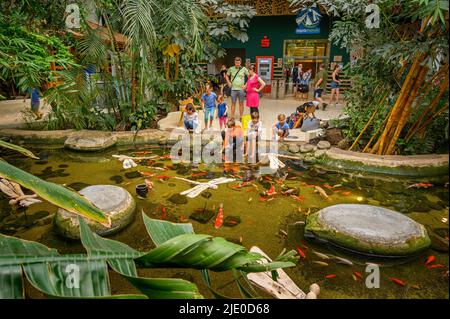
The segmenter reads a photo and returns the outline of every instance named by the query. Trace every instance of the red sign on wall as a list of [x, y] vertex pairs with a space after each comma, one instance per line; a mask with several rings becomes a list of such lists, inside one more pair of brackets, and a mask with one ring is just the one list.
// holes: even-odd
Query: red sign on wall
[[263, 36], [265, 37], [261, 40], [261, 47], [266, 48], [270, 47], [270, 40], [267, 36]]

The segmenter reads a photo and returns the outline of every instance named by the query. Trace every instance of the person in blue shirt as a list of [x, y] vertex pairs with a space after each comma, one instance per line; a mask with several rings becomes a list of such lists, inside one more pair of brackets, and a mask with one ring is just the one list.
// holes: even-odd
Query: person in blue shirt
[[36, 115], [36, 120], [37, 120], [41, 119], [43, 115], [42, 114], [39, 110], [40, 108], [40, 102], [39, 89], [37, 88], [29, 88], [24, 98], [24, 103], [28, 97], [31, 97], [31, 108], [32, 112]]
[[275, 141], [278, 135], [279, 140], [281, 141], [286, 137], [289, 135], [289, 126], [286, 121], [286, 116], [283, 114], [279, 114], [278, 117], [278, 123], [276, 123], [273, 127], [274, 137]]
[[207, 84], [206, 87], [206, 93], [203, 94], [201, 98], [201, 102], [202, 108], [204, 112], [205, 129], [208, 129], [208, 118], [209, 120], [209, 126], [211, 129], [213, 121], [216, 107], [217, 95], [213, 92], [211, 84]]
[[226, 102], [224, 102], [223, 97], [222, 95], [219, 95], [218, 100], [218, 116], [219, 120], [220, 130], [221, 131], [226, 128], [227, 122], [227, 114], [228, 108]]

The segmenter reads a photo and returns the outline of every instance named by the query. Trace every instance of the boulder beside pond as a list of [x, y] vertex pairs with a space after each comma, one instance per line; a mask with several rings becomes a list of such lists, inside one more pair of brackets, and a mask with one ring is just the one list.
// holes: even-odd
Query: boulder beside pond
[[[84, 218], [91, 230], [101, 236], [106, 236], [114, 234], [126, 227], [133, 219], [136, 206], [135, 202], [130, 193], [121, 187], [110, 185], [94, 185], [82, 189], [79, 193], [92, 202], [96, 206], [106, 213], [111, 219], [112, 224], [110, 228], [104, 226], [94, 221]], [[59, 208], [56, 214], [55, 223], [56, 230], [63, 236], [72, 239], [80, 239], [79, 228], [78, 215]]]
[[72, 150], [88, 152], [104, 150], [116, 144], [117, 140], [111, 133], [103, 132], [96, 132], [90, 131], [88, 132], [82, 131], [70, 135], [65, 142], [65, 147]]
[[430, 246], [431, 242], [426, 230], [424, 226], [416, 222], [410, 218], [400, 213], [380, 207], [368, 205], [345, 204], [327, 207], [314, 214], [308, 216], [305, 229], [305, 236], [317, 238], [343, 247], [351, 250], [372, 255], [385, 256], [404, 256], [416, 253]]

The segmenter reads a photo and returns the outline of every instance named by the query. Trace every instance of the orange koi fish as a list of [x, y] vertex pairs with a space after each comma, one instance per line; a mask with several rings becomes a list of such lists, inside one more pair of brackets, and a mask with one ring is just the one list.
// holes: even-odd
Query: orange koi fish
[[261, 197], [259, 199], [260, 202], [267, 201], [268, 199], [269, 198]]
[[405, 286], [406, 284], [405, 282], [400, 279], [393, 277], [389, 277], [390, 280], [397, 284], [401, 286]]
[[363, 279], [362, 274], [356, 271], [353, 272], [353, 273], [357, 278], [362, 279]]
[[294, 243], [295, 246], [297, 251], [301, 257], [301, 258], [306, 259], [306, 256], [304, 252]]
[[341, 193], [343, 196], [347, 196], [351, 194], [351, 192], [349, 191], [345, 192], [341, 192]]
[[188, 218], [186, 216], [182, 215], [179, 217], [179, 221], [182, 222], [187, 222], [188, 220]]
[[218, 214], [215, 221], [214, 226], [217, 229], [221, 227], [223, 223], [223, 204], [220, 204]]
[[249, 193], [253, 191], [253, 189], [248, 189], [244, 192]]
[[207, 174], [207, 172], [201, 172], [197, 173], [191, 174], [191, 177], [198, 177], [203, 176]]
[[338, 276], [335, 274], [329, 274], [325, 276], [326, 279], [330, 279], [335, 278]]
[[162, 207], [162, 212], [161, 219], [164, 220], [166, 219], [167, 215], [167, 209], [164, 207]]
[[276, 194], [275, 190], [275, 186], [273, 185], [271, 185], [271, 186], [267, 193], [269, 196], [272, 195]]
[[150, 172], [138, 172], [144, 177], [152, 177], [156, 174]]
[[157, 178], [155, 179], [161, 180], [165, 180], [170, 179], [170, 177], [166, 175], [160, 175], [155, 177]]
[[443, 268], [445, 267], [444, 265], [440, 264], [434, 264], [430, 266], [429, 265], [428, 269]]
[[407, 189], [412, 188], [424, 188], [433, 187], [434, 185], [430, 183], [416, 183], [414, 184], [413, 184], [407, 187]]
[[305, 199], [305, 196], [303, 195], [298, 196], [294, 195], [290, 195], [290, 197], [291, 197], [297, 201], [301, 202], [302, 201]]
[[429, 256], [426, 261], [424, 265], [425, 266], [429, 265], [430, 264], [436, 260], [436, 257], [434, 256]]

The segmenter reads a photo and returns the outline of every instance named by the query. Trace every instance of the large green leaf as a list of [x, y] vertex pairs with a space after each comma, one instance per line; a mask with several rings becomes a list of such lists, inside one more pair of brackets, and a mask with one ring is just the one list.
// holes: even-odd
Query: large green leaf
[[0, 147], [2, 147], [10, 149], [18, 152], [24, 155], [34, 159], [40, 159], [30, 151], [22, 147], [18, 146], [14, 144], [9, 143], [0, 139]]
[[185, 298], [192, 299], [203, 298], [195, 285], [185, 280], [174, 278], [146, 278], [138, 277], [134, 261], [134, 259], [144, 255], [123, 243], [103, 238], [92, 232], [83, 220], [79, 217], [80, 225], [80, 234], [81, 240], [90, 257], [97, 257], [101, 256], [106, 259], [112, 268], [123, 276], [138, 289], [149, 298], [170, 299], [174, 298], [179, 299]]
[[192, 226], [180, 225], [152, 219], [143, 214], [143, 217], [146, 228], [152, 238], [157, 238], [157, 247], [148, 253], [136, 259], [137, 263], [147, 267], [181, 267], [199, 269], [207, 269], [215, 271], [225, 271], [234, 269], [238, 269], [245, 272], [263, 272], [275, 269], [295, 266], [294, 262], [286, 261], [276, 261], [262, 265], [260, 262], [265, 258], [259, 254], [249, 252], [242, 246], [229, 242], [222, 238], [205, 235], [194, 234], [190, 233]]
[[98, 222], [108, 227], [111, 227], [111, 219], [102, 211], [85, 198], [77, 193], [66, 188], [60, 185], [45, 181], [14, 166], [4, 161], [0, 160], [0, 176], [8, 180], [13, 181], [31, 190], [42, 198], [66, 210], [93, 220]]

